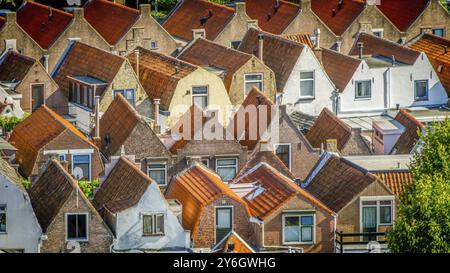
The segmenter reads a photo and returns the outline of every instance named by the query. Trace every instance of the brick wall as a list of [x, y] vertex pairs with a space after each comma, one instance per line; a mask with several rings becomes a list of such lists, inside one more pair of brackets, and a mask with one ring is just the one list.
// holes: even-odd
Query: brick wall
[[192, 237], [192, 244], [194, 248], [209, 248], [215, 245], [215, 206], [233, 206], [233, 228], [246, 242], [250, 242], [254, 241], [254, 233], [244, 205], [226, 196], [222, 196], [204, 207], [199, 221], [199, 225], [196, 233], [191, 235]]
[[88, 221], [89, 229], [88, 233], [89, 239], [87, 242], [80, 242], [81, 250], [82, 253], [104, 253], [109, 252], [109, 248], [113, 240], [113, 236], [100, 217], [93, 208], [89, 205], [85, 199], [80, 196], [77, 199], [76, 191], [74, 190], [68, 200], [62, 207], [52, 222], [47, 229], [46, 233], [49, 238], [42, 243], [41, 252], [46, 253], [52, 253], [71, 252], [66, 249], [66, 213], [88, 213]]

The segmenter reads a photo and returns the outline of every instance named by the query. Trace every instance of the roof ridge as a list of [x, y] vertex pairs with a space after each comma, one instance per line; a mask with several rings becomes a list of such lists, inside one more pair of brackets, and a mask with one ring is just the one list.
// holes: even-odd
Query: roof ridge
[[[78, 44], [82, 46], [85, 46], [91, 48], [95, 50], [97, 50], [101, 51], [118, 58], [124, 60], [122, 61], [126, 61], [127, 59], [126, 57], [114, 54], [109, 51], [105, 50], [101, 48], [95, 47], [86, 43], [82, 42], [83, 41], [78, 41], [74, 40], [73, 42], [72, 40], [72, 45], [73, 45], [70, 51], [73, 49], [73, 46]], [[66, 56], [69, 55], [68, 53]]]
[[273, 34], [269, 32], [267, 32], [263, 30], [254, 28], [255, 27], [251, 27], [249, 30], [249, 31], [253, 29], [255, 31], [259, 33], [261, 33], [272, 38], [288, 43], [289, 43], [298, 47], [300, 47], [303, 49], [306, 45], [296, 42], [279, 35]]
[[358, 41], [360, 36], [366, 36], [378, 41], [391, 44], [392, 45], [400, 49], [403, 49], [407, 51], [413, 51], [411, 52], [421, 53], [421, 52], [414, 49], [410, 48], [387, 39], [381, 38], [369, 33], [360, 31], [357, 35], [358, 35], [355, 41], [354, 45], [356, 45], [356, 41]]
[[418, 120], [409, 112], [406, 109], [402, 108], [397, 114], [395, 118], [396, 121], [398, 119], [396, 119], [399, 114], [401, 114], [408, 118], [409, 120], [413, 122], [418, 126], [422, 128], [424, 128], [425, 127], [423, 123], [422, 123]]
[[[140, 10], [136, 9], [133, 8], [128, 6], [117, 3], [115, 1], [99, 0], [96, 0], [92, 1], [90, 1], [88, 5], [93, 2], [95, 1], [100, 2], [101, 2], [108, 5], [115, 6], [121, 8], [138, 13], [140, 13]], [[87, 4], [86, 6], [83, 8], [86, 8]]]
[[73, 14], [70, 13], [56, 8], [39, 3], [34, 1], [28, 0], [27, 0], [26, 4], [32, 4], [36, 6], [38, 6], [44, 8], [48, 10], [51, 9], [53, 13], [53, 11], [73, 18], [74, 17]]
[[[214, 6], [226, 9], [227, 10], [232, 11], [234, 14], [235, 10], [234, 9], [225, 5], [209, 1], [201, 0], [196, 0], [202, 2], [208, 5]], [[193, 1], [191, 0], [183, 0], [186, 1]]]

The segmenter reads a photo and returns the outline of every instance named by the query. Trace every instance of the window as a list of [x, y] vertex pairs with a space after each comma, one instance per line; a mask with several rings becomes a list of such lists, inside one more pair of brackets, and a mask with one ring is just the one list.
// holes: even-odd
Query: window
[[216, 226], [215, 234], [216, 236], [216, 243], [220, 242], [232, 229], [233, 223], [233, 211], [232, 207], [216, 207], [216, 218], [215, 222]]
[[230, 46], [230, 47], [234, 49], [238, 49], [238, 48], [240, 45], [241, 41], [231, 41]]
[[5, 204], [1, 204], [0, 207], [0, 233], [6, 233], [6, 206]]
[[314, 225], [314, 215], [304, 214], [306, 215], [283, 215], [283, 243], [313, 243], [315, 234]]
[[371, 81], [369, 80], [365, 81], [357, 81], [356, 84], [355, 98], [358, 99], [362, 99], [371, 98]]
[[274, 148], [276, 154], [281, 161], [290, 169], [291, 169], [291, 145], [289, 144], [276, 144]]
[[66, 236], [67, 240], [85, 241], [88, 240], [88, 223], [87, 214], [67, 214], [66, 217]]
[[209, 167], [209, 159], [201, 159], [201, 163], [208, 167]]
[[303, 98], [313, 98], [314, 96], [314, 72], [312, 71], [310, 72], [300, 72], [300, 97]]
[[224, 158], [222, 159], [217, 159], [216, 162], [216, 171], [223, 181], [229, 181], [233, 179], [236, 174], [237, 170], [237, 159], [235, 158]]
[[428, 80], [418, 80], [416, 81], [415, 82], [415, 100], [418, 101], [427, 100], [428, 98]]
[[114, 90], [114, 98], [118, 93], [122, 94], [127, 101], [133, 106], [135, 105], [135, 90], [133, 89], [122, 89], [118, 90]]
[[195, 104], [202, 109], [206, 109], [206, 108], [208, 105], [208, 87], [206, 86], [194, 86], [196, 87], [192, 87], [192, 96], [193, 104]]
[[379, 221], [381, 225], [391, 225], [392, 223], [392, 201], [390, 200], [379, 201], [380, 205], [380, 221]]
[[379, 38], [383, 38], [384, 30], [382, 29], [373, 29], [372, 31], [373, 35], [379, 37]]
[[150, 49], [157, 49], [158, 48], [158, 44], [157, 41], [151, 41], [150, 45]]
[[[377, 232], [380, 225], [393, 225], [393, 199], [385, 199], [383, 200], [361, 200], [361, 222], [362, 232]], [[376, 240], [376, 236], [363, 236], [363, 240], [366, 241]]]
[[147, 168], [148, 170], [148, 175], [159, 185], [166, 185], [167, 183], [166, 179], [167, 173], [167, 171], [166, 164], [160, 163], [156, 163], [158, 164], [149, 164]]
[[86, 106], [90, 108], [92, 108], [94, 104], [94, 99], [93, 88], [89, 86], [78, 84], [80, 83], [74, 82], [70, 82], [69, 85], [69, 101], [75, 103]]
[[58, 155], [59, 161], [65, 161], [66, 160], [66, 156], [64, 154], [62, 155]]
[[432, 28], [432, 33], [437, 36], [444, 37], [444, 35], [445, 33], [443, 28], [434, 28], [433, 30]]
[[245, 77], [244, 81], [245, 91], [244, 95], [245, 95], [246, 97], [253, 87], [257, 87], [260, 91], [263, 91], [263, 75], [261, 74], [247, 74], [243, 77]]
[[148, 215], [143, 215], [143, 236], [157, 236], [164, 235], [164, 214], [152, 214]]
[[90, 159], [90, 155], [88, 154], [78, 154], [72, 156], [72, 170], [73, 174], [77, 180], [91, 180]]

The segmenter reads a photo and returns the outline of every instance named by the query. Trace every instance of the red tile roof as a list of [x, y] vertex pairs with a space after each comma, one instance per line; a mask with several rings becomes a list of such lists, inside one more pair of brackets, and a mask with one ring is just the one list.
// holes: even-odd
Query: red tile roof
[[396, 116], [395, 120], [402, 124], [405, 128], [405, 130], [397, 141], [393, 148], [391, 153], [400, 154], [410, 154], [413, 149], [417, 143], [420, 137], [418, 133], [426, 127], [405, 109], [401, 109]]
[[246, 203], [237, 195], [222, 181], [220, 177], [207, 167], [198, 163], [197, 165], [190, 167], [173, 178], [166, 192], [166, 199], [175, 199], [181, 202], [183, 207], [182, 222], [184, 228], [191, 231], [191, 235], [195, 234], [200, 223], [200, 220], [205, 206], [206, 206], [221, 196], [226, 196], [242, 204], [247, 209]]
[[327, 74], [338, 89], [341, 93], [343, 91], [350, 81], [355, 73], [361, 62], [361, 60], [339, 53], [333, 50], [322, 48], [321, 51], [321, 58], [322, 64]]
[[33, 172], [39, 151], [47, 144], [60, 134], [67, 130], [77, 136], [81, 140], [96, 148], [94, 144], [90, 141], [70, 123], [45, 105], [43, 105], [36, 111], [15, 127], [11, 136], [10, 141], [18, 150], [16, 154], [16, 159], [20, 166], [19, 169], [24, 177], [29, 177]]
[[10, 51], [1, 59], [0, 66], [0, 81], [5, 81], [9, 82], [14, 81], [22, 81], [36, 62], [36, 60], [24, 55], [18, 53], [14, 51]]
[[392, 191], [396, 196], [400, 197], [401, 195], [405, 190], [406, 186], [411, 185], [413, 181], [412, 182], [412, 177], [410, 172], [408, 171], [386, 171], [380, 172], [376, 171], [378, 172], [371, 172], [374, 174], [384, 182]]
[[31, 37], [35, 41], [44, 49], [50, 48], [53, 44], [66, 29], [73, 19], [73, 15], [69, 13], [53, 8], [35, 2], [29, 1], [17, 11], [17, 22]]
[[306, 33], [300, 33], [298, 34], [290, 34], [282, 35], [282, 37], [293, 41], [301, 44], [305, 44], [309, 46], [310, 48], [314, 48], [315, 45], [314, 44], [311, 39], [310, 35]]
[[364, 32], [358, 33], [351, 50], [348, 55], [356, 56], [360, 54], [359, 53], [358, 43], [361, 42], [363, 43], [363, 55], [382, 56], [390, 58], [395, 55], [395, 60], [409, 65], [413, 65], [421, 53], [413, 49], [406, 47], [394, 42], [381, 38], [375, 36]]
[[302, 51], [305, 47], [305, 45], [298, 43], [280, 36], [271, 34], [267, 32], [261, 31], [254, 28], [250, 28], [244, 37], [239, 47], [240, 51], [257, 56], [259, 56], [259, 41], [258, 37], [261, 33], [264, 37], [263, 61], [265, 65], [272, 69], [275, 74], [277, 88], [278, 92], [282, 92]]
[[428, 0], [381, 0], [379, 5], [376, 7], [401, 31], [405, 33], [408, 29], [425, 9], [430, 1]]
[[197, 39], [194, 43], [190, 44], [178, 57], [180, 59], [193, 64], [201, 66], [209, 66], [220, 69], [225, 71], [224, 83], [229, 93], [232, 81], [236, 71], [249, 61], [252, 57], [252, 55], [226, 47], [204, 39]]
[[[233, 16], [235, 11], [232, 8], [222, 5], [203, 0], [183, 0], [176, 6], [174, 10], [163, 23], [163, 27], [173, 36], [188, 41], [192, 39], [192, 29], [204, 28], [206, 32], [206, 38], [213, 41], [229, 22]], [[205, 19], [206, 23], [202, 24], [200, 19]]]
[[[257, 187], [245, 196], [243, 198], [247, 203], [252, 216], [257, 217], [263, 220], [268, 217], [289, 200], [299, 195], [302, 196], [326, 211], [331, 214], [333, 212], [321, 202], [306, 191], [301, 188], [293, 181], [283, 175], [265, 163], [261, 163], [237, 179], [232, 182], [235, 183], [256, 183]], [[264, 191], [255, 196], [253, 196], [258, 189], [258, 185]]]
[[[311, 0], [311, 8], [314, 13], [328, 26], [335, 35], [339, 36], [343, 34], [351, 25], [354, 21], [361, 13], [364, 9], [365, 4], [363, 0], [344, 0], [343, 5], [339, 8], [338, 4], [339, 0]], [[333, 8], [337, 12], [333, 16]]]
[[137, 21], [140, 15], [140, 11], [126, 6], [109, 1], [103, 0], [94, 0], [87, 4], [84, 9], [84, 14], [85, 18], [110, 45], [114, 45], [118, 43]]
[[280, 34], [284, 31], [300, 12], [300, 6], [296, 4], [286, 1], [281, 0], [278, 7], [276, 7], [276, 0], [246, 0], [246, 13], [253, 19], [258, 20], [258, 26], [263, 30], [275, 34]]
[[4, 17], [0, 16], [0, 30], [6, 22], [6, 19]]
[[[139, 47], [138, 46], [139, 54], [139, 79], [149, 98], [154, 99], [161, 99], [161, 109], [168, 110], [179, 80], [185, 77], [199, 68], [197, 67], [178, 59], [152, 51]], [[136, 54], [134, 50], [127, 57], [132, 65], [133, 68], [136, 72]]]
[[425, 52], [430, 61], [439, 77], [442, 84], [446, 90], [448, 95], [450, 96], [450, 40], [437, 36], [430, 34], [424, 33], [413, 40], [409, 47], [413, 49], [418, 51]]

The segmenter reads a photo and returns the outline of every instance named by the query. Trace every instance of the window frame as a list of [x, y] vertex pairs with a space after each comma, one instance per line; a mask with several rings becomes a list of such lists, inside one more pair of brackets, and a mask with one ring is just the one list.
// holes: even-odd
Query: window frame
[[[372, 98], [372, 80], [359, 80], [355, 81], [355, 100], [371, 100]], [[369, 96], [359, 96], [357, 95], [358, 91], [358, 85], [359, 83], [363, 83], [365, 82], [369, 82], [369, 89], [370, 93]]]
[[[359, 219], [360, 231], [362, 234], [363, 230], [363, 207], [371, 207], [376, 206], [377, 222], [377, 233], [378, 231], [380, 226], [391, 226], [394, 224], [395, 220], [395, 197], [393, 196], [362, 196], [360, 197], [359, 208]], [[380, 209], [380, 202], [382, 201], [391, 201], [391, 223], [380, 223], [380, 216], [381, 218]], [[362, 204], [366, 201], [375, 201], [377, 205], [364, 205]], [[362, 235], [361, 238], [363, 237]]]
[[[306, 70], [304, 71], [299, 71], [299, 98], [304, 100], [313, 99], [315, 98], [315, 89], [316, 75], [315, 70]], [[312, 80], [313, 83], [312, 88], [312, 95], [304, 96], [302, 96], [301, 83], [305, 81], [310, 81]], [[306, 79], [302, 79], [302, 73], [312, 73], [313, 76], [312, 79]]]
[[43, 102], [41, 105], [41, 106], [46, 104], [46, 87], [47, 87], [45, 83], [39, 82], [32, 82], [34, 83], [30, 83], [30, 107], [31, 111], [30, 112], [32, 113], [38, 110], [41, 107], [39, 107], [34, 110], [33, 109], [33, 87], [36, 86], [42, 86], [43, 92]]
[[[218, 161], [223, 160], [235, 160], [235, 166], [234, 164], [235, 172], [235, 173], [232, 179], [223, 182], [231, 181], [236, 175], [238, 171], [239, 165], [239, 161], [238, 157], [217, 157], [215, 160], [215, 171], [220, 177], [218, 170], [219, 166], [218, 165]], [[228, 168], [232, 165], [226, 166], [221, 166], [219, 167], [224, 167]], [[221, 178], [223, 181], [222, 177]]]
[[[435, 27], [434, 29], [433, 27], [431, 31], [433, 35], [435, 35], [439, 37], [445, 37], [445, 28], [443, 27]], [[442, 36], [440, 35], [435, 34], [435, 30], [436, 32], [437, 30], [441, 30], [442, 32]]]
[[[261, 86], [260, 91], [263, 92], [264, 90], [264, 74], [262, 73], [248, 73], [244, 74], [244, 98], [246, 97], [251, 90], [251, 89], [247, 91], [246, 88], [247, 83], [261, 83]], [[259, 80], [246, 80], [246, 77], [249, 76], [254, 76], [256, 75], [261, 77], [261, 79]]]
[[[89, 213], [85, 212], [67, 212], [69, 213], [65, 213], [65, 236], [66, 242], [69, 241], [85, 242], [89, 241]], [[71, 215], [85, 215], [86, 217], [86, 238], [68, 238], [68, 217]]]
[[89, 158], [88, 166], [89, 168], [89, 175], [88, 179], [85, 180], [90, 181], [92, 181], [92, 154], [88, 153], [72, 153], [71, 156], [71, 169], [73, 174], [73, 172], [75, 163], [74, 158], [76, 156], [88, 156]]
[[7, 228], [7, 204], [0, 204], [0, 215], [3, 214], [4, 214], [5, 223], [5, 227], [4, 231], [1, 231], [0, 229], [0, 234], [7, 234], [8, 229]]
[[[195, 85], [191, 87], [191, 97], [192, 105], [194, 105], [195, 104], [194, 99], [196, 97], [206, 97], [206, 106], [203, 108], [201, 109], [203, 110], [207, 109], [209, 105], [209, 86], [207, 85]], [[194, 88], [198, 88], [200, 87], [206, 87], [206, 94], [194, 94]], [[199, 107], [198, 104], [197, 106]]]
[[154, 40], [150, 41], [150, 48], [151, 50], [155, 50], [158, 49], [158, 42], [157, 40]]
[[[292, 147], [291, 143], [277, 143], [273, 145], [273, 150], [276, 156], [277, 155], [278, 157], [277, 152], [277, 147], [280, 146], [289, 146], [289, 166], [287, 166], [289, 170], [291, 170], [292, 162]], [[282, 161], [280, 157], [279, 159]]]
[[[168, 182], [167, 173], [167, 163], [165, 162], [149, 162], [151, 163], [147, 163], [147, 174], [151, 179], [155, 181], [158, 186], [167, 186]], [[164, 184], [161, 184], [159, 183], [150, 176], [150, 166], [153, 165], [164, 165], [164, 168], [153, 168], [153, 170], [157, 170], [159, 171], [164, 170]]]
[[[125, 88], [123, 89], [114, 89], [113, 92], [113, 100], [117, 95], [118, 93], [122, 94], [123, 98], [124, 97], [134, 108], [136, 104], [136, 90], [133, 88]], [[133, 97], [133, 101], [132, 103], [128, 100], [126, 95], [124, 94], [127, 92], [129, 92], [132, 91]]]
[[231, 213], [231, 219], [230, 217], [231, 223], [231, 230], [233, 230], [234, 224], [234, 206], [230, 205], [216, 205], [218, 206], [214, 206], [214, 239], [216, 243], [220, 242], [217, 240], [217, 228], [218, 222], [217, 224], [218, 217], [218, 213], [217, 213], [219, 209], [230, 209]]
[[[165, 218], [165, 213], [160, 212], [162, 213], [155, 213], [143, 214], [142, 217], [142, 237], [148, 237], [165, 236], [165, 226], [166, 222]], [[145, 217], [151, 217], [151, 231], [146, 233], [145, 228]], [[163, 221], [163, 228], [162, 232], [156, 232], [157, 222], [158, 217], [162, 217]]]
[[[237, 50], [242, 42], [242, 40], [231, 40], [230, 43], [230, 48]], [[238, 47], [233, 47], [233, 43], [237, 43], [236, 42], [240, 43], [236, 46]]]
[[[376, 28], [372, 29], [372, 34], [377, 37], [382, 38], [384, 37], [384, 29], [382, 28]], [[381, 35], [379, 36], [374, 33], [380, 33]]]
[[[282, 216], [282, 244], [285, 245], [312, 245], [316, 244], [316, 220], [315, 213], [311, 213], [310, 211], [298, 211], [298, 213], [283, 213]], [[285, 218], [287, 217], [298, 217], [299, 221], [299, 241], [295, 242], [286, 242], [285, 239], [286, 239], [285, 234]], [[301, 227], [302, 229], [301, 218], [303, 216], [310, 216], [313, 218], [312, 231], [312, 241], [302, 241], [302, 236]], [[309, 225], [304, 225], [307, 226], [311, 226]]]
[[[429, 99], [429, 83], [428, 79], [424, 80], [414, 80], [414, 101], [428, 101]], [[417, 83], [419, 83], [420, 82], [426, 82], [426, 96], [423, 98], [421, 98], [417, 97]]]

